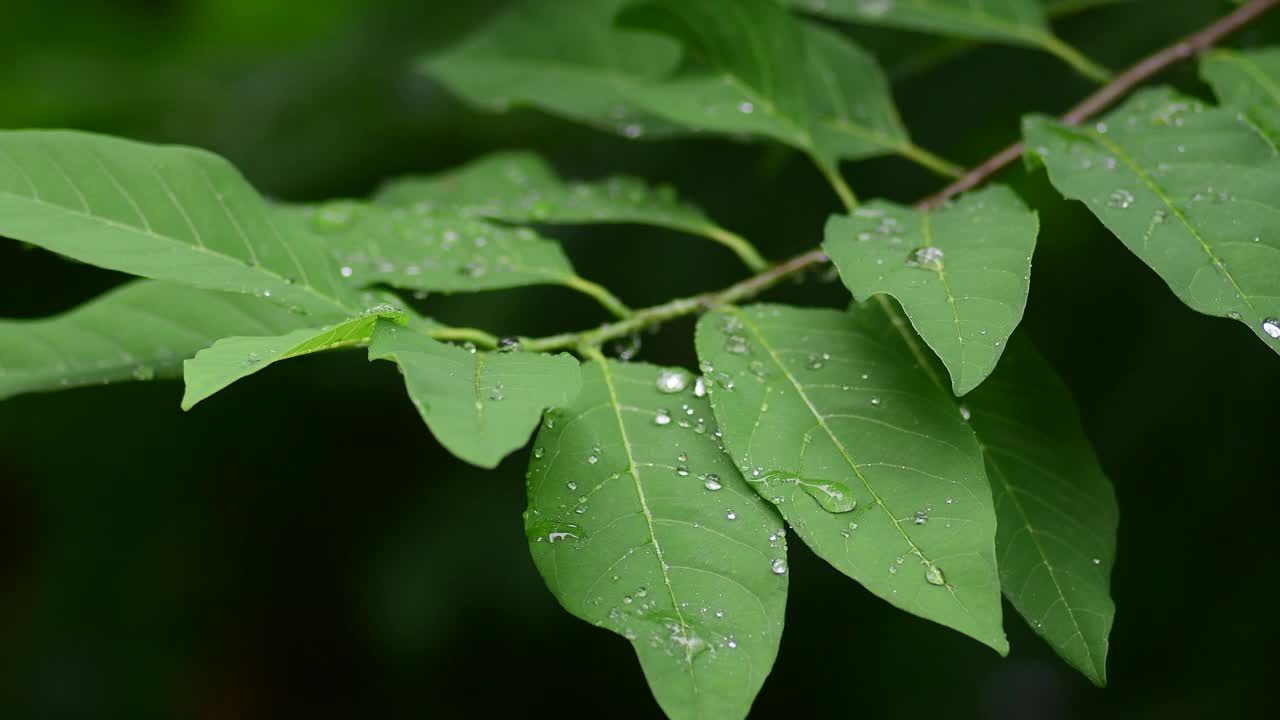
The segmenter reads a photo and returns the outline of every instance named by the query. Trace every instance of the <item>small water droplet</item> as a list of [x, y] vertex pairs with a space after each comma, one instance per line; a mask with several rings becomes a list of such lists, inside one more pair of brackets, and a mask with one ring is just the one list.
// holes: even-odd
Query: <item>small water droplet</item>
[[877, 396], [873, 396], [870, 400], [870, 405], [877, 406], [881, 405], [881, 399]]
[[706, 396], [706, 384], [705, 380], [702, 376], [698, 376], [694, 382], [694, 395], [700, 398]]
[[[719, 476], [715, 474], [708, 474], [705, 479], [704, 486], [707, 490], [714, 491], [720, 490], [722, 487]], [[731, 516], [730, 519], [734, 519]]]
[[545, 454], [544, 448], [540, 447], [535, 447], [533, 451], [533, 457], [536, 459], [541, 459]]
[[755, 108], [752, 102], [747, 101], [743, 101], [737, 106], [739, 111], [744, 114], [749, 114], [753, 113]]
[[927, 524], [929, 517], [927, 510], [919, 510], [914, 513], [913, 522], [917, 525]]
[[725, 346], [725, 350], [730, 353], [737, 354], [748, 354], [751, 350], [751, 346], [750, 341], [745, 337], [740, 335], [732, 334], [726, 337]]
[[[726, 518], [731, 521], [736, 520], [737, 516], [736, 512], [732, 510], [729, 510], [726, 515]], [[722, 617], [722, 613], [718, 613], [716, 617]]]
[[1117, 189], [1108, 196], [1108, 206], [1120, 209], [1127, 209], [1133, 204], [1134, 200], [1133, 194], [1127, 190], [1121, 189]]
[[771, 566], [772, 572], [777, 575], [782, 575], [787, 573], [788, 567], [784, 559], [777, 558], [772, 561]]
[[961, 405], [959, 407], [959, 412], [963, 420], [968, 421], [971, 419], [971, 411], [967, 406]]
[[353, 267], [348, 266], [344, 266], [340, 268], [340, 273], [342, 277], [346, 278], [350, 278], [354, 273]]
[[675, 473], [679, 476], [683, 477], [689, 475], [689, 470], [687, 466], [683, 465], [676, 466]]
[[669, 424], [673, 421], [668, 410], [664, 409], [658, 409], [654, 418], [654, 424], [660, 426], [664, 426]]

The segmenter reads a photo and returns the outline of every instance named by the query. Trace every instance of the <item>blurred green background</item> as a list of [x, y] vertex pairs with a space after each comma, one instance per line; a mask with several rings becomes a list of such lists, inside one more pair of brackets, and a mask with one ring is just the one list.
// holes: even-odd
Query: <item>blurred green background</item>
[[[183, 415], [178, 383], [112, 386], [0, 402], [0, 718], [265, 718], [478, 716], [509, 712], [530, 718], [658, 715], [627, 643], [562, 613], [529, 560], [522, 526], [524, 453], [511, 457], [494, 473], [468, 467], [439, 450], [406, 398], [394, 368], [357, 352], [299, 359], [257, 375]], [[1041, 211], [1042, 227], [1025, 328], [1074, 389], [1088, 433], [1118, 489], [1122, 512], [1109, 689], [1098, 691], [1072, 672], [1006, 608], [1012, 653], [1006, 660], [951, 631], [895, 612], [794, 544], [787, 630], [776, 667], [756, 705], [756, 716], [1011, 718], [1190, 718], [1244, 714], [1273, 705], [1280, 623], [1275, 612], [1274, 509], [1279, 498], [1280, 366], [1274, 354], [1236, 324], [1188, 311], [1080, 206], [1061, 201], [1042, 176], [1016, 168], [1002, 175]], [[777, 148], [712, 140], [631, 143], [524, 110], [489, 116], [468, 111], [411, 67], [414, 56], [452, 42], [500, 6], [500, 1], [8, 0], [0, 24], [0, 127], [71, 127], [210, 148], [232, 159], [265, 194], [290, 201], [361, 195], [395, 174], [439, 170], [495, 149], [525, 146], [544, 152], [571, 177], [622, 171], [668, 181], [778, 259], [814, 245], [837, 201], [803, 160]], [[857, 30], [889, 70], [904, 117], [919, 143], [959, 163], [974, 163], [1015, 137], [1021, 112], [1062, 112], [1091, 88], [1047, 55], [989, 46], [932, 69], [919, 62], [939, 41], [903, 32]], [[731, 255], [711, 244], [649, 229], [606, 228], [560, 233], [583, 274], [611, 286], [634, 307], [731, 282], [742, 274]], [[1141, 0], [1082, 13], [1056, 25], [1060, 33], [1112, 67], [1121, 67], [1231, 9], [1226, 0]], [[4, 240], [0, 242], [0, 317], [39, 317], [73, 307], [124, 279]], [[421, 301], [423, 312], [504, 332], [535, 334], [601, 322], [599, 310], [562, 290], [535, 289]], [[937, 188], [940, 181], [899, 160], [885, 158], [845, 168], [859, 194], [908, 201]], [[693, 366], [690, 320], [646, 337], [642, 359]], [[774, 291], [779, 300], [840, 306], [848, 296], [826, 277]], [[1241, 47], [1280, 42], [1280, 12], [1230, 40]], [[1189, 63], [1163, 78], [1208, 98]]]

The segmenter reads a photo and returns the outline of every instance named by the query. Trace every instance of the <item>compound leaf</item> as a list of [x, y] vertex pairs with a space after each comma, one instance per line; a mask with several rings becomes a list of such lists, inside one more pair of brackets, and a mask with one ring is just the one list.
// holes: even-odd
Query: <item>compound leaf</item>
[[583, 365], [584, 390], [570, 406], [549, 413], [536, 440], [531, 462], [526, 527], [534, 560], [552, 592], [571, 614], [628, 638], [635, 649], [655, 697], [671, 718], [744, 718], [773, 663], [781, 635], [788, 580], [782, 521], [744, 482], [715, 439], [715, 424], [700, 385], [684, 370], [600, 360]]
[[1143, 91], [1092, 127], [1069, 127], [1038, 115], [1025, 119], [1024, 132], [1031, 160], [1044, 164], [1055, 187], [1068, 198], [1082, 201], [1135, 255], [1157, 272], [1181, 300], [1197, 312], [1242, 321], [1267, 345], [1280, 354], [1280, 160], [1276, 147], [1238, 110], [1212, 109], [1166, 88]]
[[0, 131], [0, 233], [85, 262], [127, 273], [209, 289], [252, 294], [326, 318], [351, 315], [355, 304], [354, 290], [342, 282], [335, 265], [324, 249], [303, 237], [289, 236], [276, 227], [267, 204], [229, 163], [217, 156], [194, 148], [150, 145], [101, 135], [64, 131]]
[[287, 334], [274, 336], [237, 336], [223, 338], [184, 363], [185, 393], [182, 402], [183, 409], [188, 410], [198, 403], [236, 381], [260, 371], [277, 362], [299, 356], [335, 349], [359, 346], [368, 343], [377, 320], [384, 319], [403, 325], [408, 321], [402, 311], [388, 305], [367, 311], [359, 316], [329, 326], [297, 329]]
[[1200, 66], [1202, 76], [1210, 84], [1221, 103], [1246, 113], [1250, 120], [1265, 132], [1273, 144], [1280, 144], [1280, 47], [1246, 52], [1222, 49], [1213, 51], [1203, 56]]
[[578, 364], [571, 356], [519, 352], [497, 353], [472, 352], [405, 329], [387, 319], [380, 319], [374, 331], [368, 354], [371, 360], [392, 360], [400, 366], [409, 396], [431, 431], [444, 447], [463, 460], [482, 467], [493, 468], [509, 453], [525, 444], [546, 408], [565, 406], [573, 400], [582, 384]]
[[849, 315], [837, 311], [758, 305], [709, 313], [697, 325], [697, 351], [709, 378], [712, 402], [730, 455], [758, 492], [772, 502], [814, 552], [873, 592], [899, 608], [959, 630], [1005, 654], [1008, 645], [1003, 633], [994, 547], [996, 520], [978, 446], [947, 393], [914, 368], [912, 355], [857, 328]]
[[0, 320], [0, 399], [23, 393], [126, 381], [180, 377], [183, 361], [222, 337], [248, 334], [279, 335], [314, 321], [310, 318], [293, 313], [275, 304], [249, 296], [204, 290], [154, 281], [133, 281], [62, 315], [34, 320]]
[[827, 224], [824, 248], [838, 267], [842, 279], [859, 301], [881, 292], [896, 297], [919, 334], [938, 355], [950, 373], [955, 394], [962, 395], [976, 387], [994, 369], [1008, 339], [1022, 318], [1028, 292], [1031, 258], [1038, 229], [1037, 218], [1012, 191], [999, 185], [962, 196], [954, 203], [926, 212], [881, 201], [864, 204], [847, 216], [832, 217]]

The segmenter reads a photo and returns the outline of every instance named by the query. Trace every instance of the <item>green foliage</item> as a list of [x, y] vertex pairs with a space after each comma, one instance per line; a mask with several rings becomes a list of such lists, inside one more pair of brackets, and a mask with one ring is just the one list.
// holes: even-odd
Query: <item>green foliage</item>
[[[522, 0], [420, 66], [469, 104], [494, 111], [522, 104], [630, 139], [711, 136], [774, 143], [808, 157], [844, 205], [809, 252], [777, 264], [669, 187], [626, 176], [571, 182], [531, 151], [498, 152], [442, 174], [392, 179], [371, 197], [305, 205], [268, 202], [226, 161], [207, 152], [67, 131], [0, 131], [0, 233], [76, 261], [143, 277], [55, 318], [0, 321], [0, 395], [184, 375], [186, 410], [236, 381], [287, 358], [350, 347], [397, 364], [410, 399], [439, 443], [462, 461], [490, 469], [535, 438], [529, 461], [526, 532], [536, 567], [566, 611], [630, 640], [658, 704], [672, 718], [744, 717], [771, 668], [780, 644], [788, 583], [787, 529], [824, 561], [891, 605], [1008, 653], [1001, 595], [1064, 660], [1098, 685], [1106, 683], [1118, 508], [1064, 382], [1018, 329], [1027, 302], [1040, 217], [1011, 188], [993, 184], [912, 208], [893, 198], [860, 203], [840, 172], [840, 162], [895, 154], [946, 176], [961, 171], [911, 143], [877, 59], [839, 30], [793, 13], [1045, 49], [1093, 78], [1107, 73], [1050, 32], [1047, 16], [1103, 3], [957, 0]], [[1222, 106], [1166, 89], [1142, 90], [1112, 113], [1081, 126], [1030, 114], [1023, 125], [1029, 160], [1044, 165], [1055, 189], [1087, 208], [1195, 311], [1242, 321], [1280, 353], [1280, 70], [1275, 49], [1211, 52], [1201, 65]], [[554, 228], [616, 224], [673, 230], [724, 245], [756, 274], [730, 287], [634, 310], [602, 285], [578, 275]], [[443, 319], [460, 311], [429, 293], [480, 293], [548, 285], [567, 287], [595, 300], [614, 319], [597, 327], [539, 337], [505, 336], [428, 319], [388, 289], [408, 291]], [[828, 259], [856, 300], [851, 310], [745, 303]], [[641, 332], [696, 314], [697, 370], [633, 362]], [[1054, 330], [1091, 343], [1078, 327]]]
[[529, 508], [524, 517], [531, 553], [548, 586], [568, 611], [631, 641], [658, 701], [671, 717], [744, 717], [775, 658], [781, 636], [788, 581], [785, 532], [777, 514], [754, 494], [718, 445], [716, 426], [705, 397], [687, 370], [598, 359], [583, 366], [584, 385], [575, 402], [549, 413], [534, 444], [529, 475]]
[[857, 300], [883, 293], [896, 298], [923, 339], [937, 353], [950, 372], [955, 393], [961, 396], [980, 384], [995, 367], [1010, 335], [1021, 320], [1028, 290], [1031, 258], [1038, 229], [1037, 217], [1007, 188], [996, 186], [962, 196], [954, 205], [931, 211], [915, 211], [882, 201], [856, 208], [848, 217], [834, 217], [828, 222], [824, 246]]
[[1280, 176], [1278, 149], [1243, 113], [1232, 109], [1207, 107], [1200, 101], [1164, 88], [1143, 91], [1091, 127], [1075, 129], [1035, 115], [1024, 126], [1031, 158], [1047, 167], [1053, 183], [1066, 197], [1082, 201], [1132, 251], [1162, 277], [1179, 299], [1198, 312], [1241, 321], [1272, 349], [1280, 353]]

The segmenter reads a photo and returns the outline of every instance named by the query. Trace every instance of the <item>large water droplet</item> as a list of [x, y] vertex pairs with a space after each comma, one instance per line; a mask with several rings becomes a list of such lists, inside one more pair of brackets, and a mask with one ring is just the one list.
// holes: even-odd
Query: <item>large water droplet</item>
[[1280, 339], [1280, 319], [1276, 318], [1269, 318], [1264, 320], [1261, 326], [1263, 331], [1270, 337], [1274, 339]]
[[788, 567], [784, 559], [777, 558], [771, 561], [771, 569], [774, 574], [781, 575], [786, 574], [788, 570]]
[[851, 512], [856, 506], [856, 500], [847, 486], [839, 482], [801, 479], [797, 481], [802, 490], [815, 499], [824, 510], [833, 513]]
[[722, 487], [719, 476], [715, 474], [708, 474], [705, 479], [704, 486], [707, 490], [716, 491], [721, 489]]
[[942, 586], [946, 583], [944, 574], [940, 567], [930, 562], [927, 566], [925, 576], [927, 582], [933, 585]]
[[665, 394], [671, 394], [683, 391], [687, 386], [690, 377], [688, 373], [682, 370], [663, 369], [659, 373], [656, 380], [656, 386], [659, 391]]
[[939, 272], [943, 269], [943, 258], [944, 254], [941, 249], [935, 246], [926, 246], [916, 248], [907, 256], [906, 263], [907, 266]]

